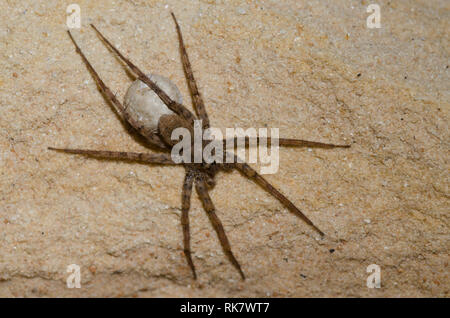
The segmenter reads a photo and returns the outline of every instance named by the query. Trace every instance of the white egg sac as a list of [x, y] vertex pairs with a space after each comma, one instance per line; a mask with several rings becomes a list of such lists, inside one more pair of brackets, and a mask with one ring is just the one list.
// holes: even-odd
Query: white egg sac
[[[157, 132], [159, 119], [162, 115], [169, 114], [174, 114], [148, 86], [140, 80], [136, 80], [129, 87], [124, 98], [124, 105], [131, 117], [138, 123], [153, 131]], [[147, 76], [167, 94], [172, 99], [181, 104], [182, 102], [182, 97], [180, 92], [176, 85], [167, 78], [156, 74], [148, 74]]]

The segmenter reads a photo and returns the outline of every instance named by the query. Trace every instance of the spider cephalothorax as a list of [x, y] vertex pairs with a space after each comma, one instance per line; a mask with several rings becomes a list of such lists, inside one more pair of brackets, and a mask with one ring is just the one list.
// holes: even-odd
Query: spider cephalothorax
[[[133, 160], [149, 164], [173, 165], [180, 164], [184, 165], [186, 173], [182, 189], [182, 196], [181, 221], [183, 232], [183, 240], [185, 256], [195, 279], [196, 273], [191, 254], [188, 212], [190, 208], [190, 201], [193, 185], [196, 189], [211, 222], [217, 234], [224, 251], [243, 279], [246, 279], [239, 263], [232, 253], [230, 245], [221, 222], [215, 212], [215, 208], [207, 190], [214, 185], [214, 179], [217, 171], [237, 169], [245, 176], [254, 181], [276, 198], [287, 208], [301, 218], [320, 234], [324, 235], [295, 205], [253, 169], [234, 155], [234, 161], [225, 163], [217, 162], [207, 163], [203, 161], [195, 163], [175, 162], [171, 155], [171, 150], [177, 141], [171, 139], [172, 133], [176, 128], [185, 128], [191, 132], [194, 130], [194, 120], [201, 120], [201, 129], [205, 130], [210, 127], [209, 120], [202, 98], [198, 90], [184, 44], [180, 28], [175, 17], [172, 13], [178, 35], [182, 62], [197, 117], [192, 114], [181, 102], [181, 98], [171, 98], [157, 83], [161, 78], [157, 76], [146, 76], [142, 71], [119, 52], [95, 27], [91, 25], [106, 45], [124, 61], [137, 77], [138, 84], [150, 89], [155, 93], [168, 109], [159, 113], [157, 120], [148, 121], [140, 115], [136, 115], [139, 111], [136, 107], [134, 97], [128, 94], [132, 89], [130, 88], [125, 99], [125, 107], [104, 83], [80, 49], [70, 33], [69, 35], [81, 57], [97, 83], [100, 90], [112, 104], [122, 120], [133, 127], [137, 132], [143, 136], [150, 145], [157, 147], [164, 151], [163, 153], [140, 153], [60, 148], [48, 148], [68, 153], [86, 155], [98, 158], [107, 159]], [[280, 138], [276, 140], [280, 146], [303, 146], [329, 148], [338, 147], [349, 147], [349, 145], [337, 145], [294, 139]], [[150, 111], [149, 116], [153, 116], [158, 111]], [[244, 141], [249, 144], [249, 137]], [[268, 143], [273, 141], [267, 138]]]

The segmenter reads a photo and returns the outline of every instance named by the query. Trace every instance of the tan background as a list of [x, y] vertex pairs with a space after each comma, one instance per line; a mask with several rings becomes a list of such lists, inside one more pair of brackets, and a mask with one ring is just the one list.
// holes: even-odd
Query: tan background
[[[116, 58], [107, 50], [87, 24], [93, 22], [144, 70], [170, 77], [181, 89], [187, 105], [191, 106], [179, 56], [177, 37], [168, 11], [174, 10], [182, 28], [190, 57], [214, 127], [279, 127], [282, 136], [333, 142], [354, 141], [350, 149], [332, 150], [280, 149], [280, 172], [267, 176], [328, 235], [320, 241], [311, 229], [258, 187], [237, 173], [219, 175], [212, 195], [235, 252], [248, 278], [244, 283], [223, 254], [215, 234], [195, 194], [191, 211], [192, 243], [199, 279], [194, 282], [182, 252], [180, 217], [180, 195], [183, 169], [179, 167], [152, 167], [131, 163], [101, 161], [47, 151], [48, 146], [140, 151], [146, 149], [126, 131], [103, 98], [65, 32], [67, 1], [0, 1], [0, 296], [287, 296], [449, 296], [449, 176], [448, 114], [449, 110], [449, 1], [380, 1], [382, 29], [367, 29], [366, 24], [368, 1], [213, 1], [75, 1], [81, 6], [82, 28], [73, 34], [104, 80], [122, 98], [131, 81]], [[81, 265], [82, 288], [75, 290], [66, 288], [67, 265]], [[374, 263], [381, 267], [382, 288], [366, 288], [367, 266]]]

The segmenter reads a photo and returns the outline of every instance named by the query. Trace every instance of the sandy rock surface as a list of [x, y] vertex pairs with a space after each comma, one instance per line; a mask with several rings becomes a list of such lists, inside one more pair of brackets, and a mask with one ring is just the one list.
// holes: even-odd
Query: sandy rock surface
[[[278, 127], [282, 136], [327, 142], [352, 143], [351, 149], [280, 148], [280, 171], [267, 177], [327, 234], [320, 240], [313, 230], [257, 186], [236, 172], [219, 175], [211, 193], [236, 255], [248, 278], [243, 282], [222, 251], [216, 235], [195, 193], [190, 211], [193, 257], [200, 278], [194, 282], [183, 255], [180, 219], [181, 191], [184, 169], [180, 167], [153, 167], [136, 163], [99, 160], [49, 151], [47, 146], [151, 152], [138, 137], [129, 134], [101, 94], [67, 35], [66, 8], [72, 1], [3, 1], [0, 5], [0, 296], [169, 296], [218, 297], [389, 296], [449, 296], [449, 82], [449, 32], [450, 10], [448, 1], [377, 1], [381, 9], [381, 29], [369, 29], [366, 25], [368, 1], [329, 0], [241, 1], [98, 1], [76, 1], [81, 9], [81, 28], [72, 33], [100, 75], [121, 100], [133, 79], [116, 57], [109, 52], [89, 26], [92, 22], [144, 71], [164, 75], [179, 86], [187, 106], [192, 107], [180, 59], [175, 29], [169, 13], [172, 9], [179, 19], [196, 78], [214, 127]], [[81, 289], [66, 288], [67, 268], [72, 263], [81, 268]], [[368, 265], [377, 264], [381, 269], [381, 288], [367, 288]]]

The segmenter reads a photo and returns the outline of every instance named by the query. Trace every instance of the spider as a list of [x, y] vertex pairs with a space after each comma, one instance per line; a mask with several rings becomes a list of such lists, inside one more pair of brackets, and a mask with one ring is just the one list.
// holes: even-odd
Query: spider
[[[210, 127], [209, 118], [197, 86], [183, 40], [181, 30], [175, 15], [171, 12], [178, 38], [182, 64], [197, 117], [182, 104], [172, 99], [151, 77], [147, 76], [134, 64], [127, 58], [92, 24], [91, 25], [104, 44], [118, 56], [129, 68], [135, 74], [137, 79], [146, 84], [170, 110], [171, 114], [164, 114], [159, 118], [156, 130], [141, 122], [133, 116], [127, 106], [121, 103], [101, 79], [75, 41], [70, 31], [67, 31], [78, 53], [96, 82], [101, 93], [107, 98], [122, 121], [140, 134], [150, 146], [156, 147], [164, 151], [160, 153], [143, 153], [80, 149], [59, 148], [49, 147], [48, 149], [71, 154], [84, 155], [100, 159], [130, 160], [146, 164], [175, 165], [170, 152], [175, 143], [171, 138], [172, 131], [181, 126], [192, 130], [195, 120], [200, 119], [202, 124], [201, 129], [205, 130]], [[242, 279], [245, 280], [245, 276], [240, 264], [233, 253], [228, 239], [209, 194], [209, 189], [214, 186], [214, 178], [218, 171], [238, 170], [242, 175], [252, 180], [282, 203], [285, 207], [303, 220], [322, 236], [325, 234], [289, 200], [278, 190], [246, 163], [233, 154], [235, 161], [231, 163], [193, 163], [181, 162], [185, 169], [185, 176], [182, 188], [182, 195], [181, 222], [183, 234], [184, 253], [194, 279], [197, 278], [196, 270], [191, 256], [189, 216], [191, 192], [194, 185], [205, 210], [217, 235], [225, 254], [239, 273]], [[278, 145], [283, 146], [302, 146], [326, 148], [347, 147], [351, 145], [341, 145], [294, 139], [278, 138]], [[250, 136], [243, 137], [248, 147]], [[274, 139], [267, 137], [267, 142], [271, 143]], [[253, 137], [259, 143], [261, 139], [260, 137]]]

